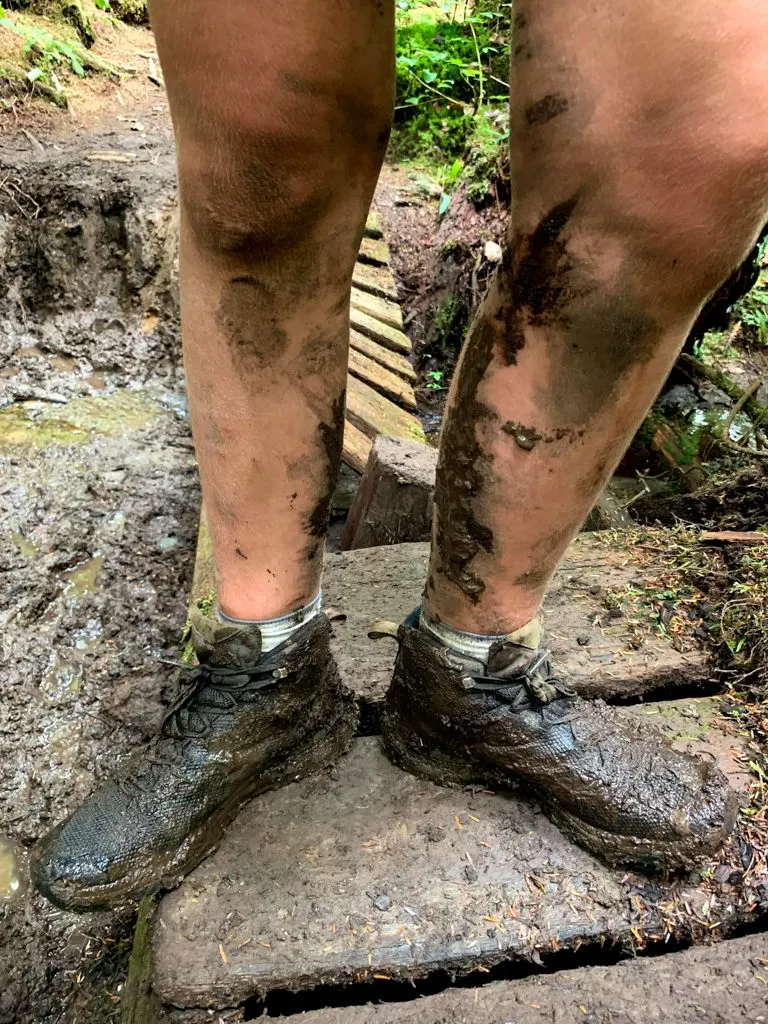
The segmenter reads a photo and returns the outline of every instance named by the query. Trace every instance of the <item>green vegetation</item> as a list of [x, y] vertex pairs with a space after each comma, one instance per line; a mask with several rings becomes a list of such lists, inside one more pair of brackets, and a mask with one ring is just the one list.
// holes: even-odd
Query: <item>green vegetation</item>
[[121, 69], [90, 51], [96, 40], [98, 22], [114, 20], [115, 3], [110, 0], [36, 0], [6, 0], [5, 7], [0, 4], [0, 35], [6, 35], [3, 47], [4, 56], [0, 63], [0, 80], [2, 101], [7, 107], [14, 101], [7, 97], [31, 92], [42, 94], [57, 105], [66, 106], [66, 80], [72, 76], [81, 78], [91, 71], [118, 77]]
[[397, 27], [397, 98], [392, 151], [397, 159], [409, 159], [428, 165], [444, 190], [444, 195], [462, 179], [470, 182], [476, 199], [484, 197], [499, 165], [501, 150], [507, 138], [508, 87], [506, 77], [508, 64], [511, 3], [492, 0], [423, 3], [416, 0], [399, 0]]
[[748, 344], [768, 348], [768, 269], [763, 267], [757, 282], [750, 292], [734, 306], [733, 313], [734, 319], [742, 324], [741, 334], [744, 341]]

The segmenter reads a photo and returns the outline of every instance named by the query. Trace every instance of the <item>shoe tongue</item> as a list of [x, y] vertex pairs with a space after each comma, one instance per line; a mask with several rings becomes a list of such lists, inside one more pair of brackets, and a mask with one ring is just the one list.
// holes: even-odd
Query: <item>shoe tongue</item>
[[514, 676], [523, 672], [531, 662], [538, 649], [542, 631], [542, 624], [541, 617], [537, 616], [527, 624], [493, 645], [490, 650], [486, 668], [487, 674], [506, 677]]
[[223, 623], [216, 619], [203, 616], [198, 610], [193, 610], [190, 617], [192, 643], [200, 663], [214, 667], [225, 668], [250, 668], [258, 662], [261, 656], [262, 642], [260, 630], [256, 625], [242, 625]]

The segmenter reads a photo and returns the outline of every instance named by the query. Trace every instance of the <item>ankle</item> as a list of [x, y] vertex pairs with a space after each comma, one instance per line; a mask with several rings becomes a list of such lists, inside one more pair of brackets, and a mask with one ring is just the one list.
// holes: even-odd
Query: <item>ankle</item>
[[255, 626], [260, 630], [262, 644], [261, 648], [262, 654], [268, 653], [286, 641], [295, 632], [318, 615], [322, 608], [322, 591], [313, 600], [304, 606], [283, 616], [264, 620], [254, 619], [243, 619], [230, 616], [217, 606], [217, 616], [222, 623], [245, 626]]
[[424, 603], [421, 610], [419, 624], [421, 629], [431, 634], [442, 644], [458, 654], [486, 663], [492, 646], [505, 640], [535, 650], [539, 646], [542, 628], [541, 618], [538, 614], [519, 628], [504, 634], [489, 634], [470, 632], [449, 625], [432, 613]]

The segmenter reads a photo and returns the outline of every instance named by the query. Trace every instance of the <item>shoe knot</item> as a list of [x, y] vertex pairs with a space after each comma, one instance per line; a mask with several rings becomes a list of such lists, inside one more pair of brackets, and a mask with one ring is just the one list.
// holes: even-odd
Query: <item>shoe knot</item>
[[549, 674], [549, 659], [551, 654], [550, 650], [540, 650], [520, 676], [520, 680], [525, 686], [530, 695], [540, 704], [548, 704], [557, 699], [560, 694], [558, 687], [543, 674], [541, 670]]

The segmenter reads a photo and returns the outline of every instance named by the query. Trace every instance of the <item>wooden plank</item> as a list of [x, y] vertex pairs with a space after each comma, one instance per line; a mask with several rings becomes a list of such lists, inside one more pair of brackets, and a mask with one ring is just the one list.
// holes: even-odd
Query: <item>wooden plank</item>
[[365, 230], [365, 237], [373, 239], [381, 239], [383, 236], [383, 232], [380, 215], [375, 209], [371, 208], [368, 215]]
[[152, 1024], [155, 1020], [155, 1001], [151, 992], [152, 962], [151, 931], [156, 909], [156, 896], [147, 896], [140, 901], [126, 980], [120, 998], [120, 1011], [123, 1024]]
[[402, 355], [385, 348], [355, 330], [350, 331], [350, 347], [367, 356], [406, 381], [415, 382], [417, 378], [416, 372], [408, 360]]
[[363, 473], [373, 444], [372, 439], [365, 434], [352, 423], [346, 419], [345, 427], [342, 458], [345, 463], [359, 473]]
[[350, 323], [351, 327], [376, 342], [396, 352], [409, 355], [412, 349], [411, 342], [403, 332], [382, 323], [366, 313], [356, 309], [350, 309]]
[[390, 262], [390, 254], [388, 244], [382, 239], [373, 239], [364, 237], [362, 241], [358, 257], [359, 262], [366, 263], [376, 266], [388, 266]]
[[381, 433], [391, 436], [407, 438], [426, 443], [424, 432], [421, 424], [415, 416], [401, 409], [377, 393], [374, 389], [350, 375], [348, 379], [347, 404], [347, 419], [369, 437], [374, 438]]
[[353, 286], [365, 292], [398, 302], [398, 294], [394, 279], [389, 269], [385, 267], [375, 267], [357, 261], [354, 269], [353, 278]]
[[433, 515], [433, 499], [438, 451], [426, 445], [404, 439], [380, 435], [376, 439], [361, 481], [352, 502], [340, 541], [342, 550], [352, 550], [410, 542], [426, 541], [430, 539]]
[[403, 330], [403, 318], [401, 309], [398, 303], [355, 288], [353, 288], [351, 295], [351, 307], [365, 313], [398, 330]]
[[401, 407], [415, 412], [417, 408], [416, 398], [412, 387], [401, 378], [357, 350], [350, 347], [348, 367], [351, 374], [368, 384], [380, 393]]
[[[554, 1024], [613, 1022], [631, 1024], [665, 1021], [677, 1024], [702, 1024], [726, 1021], [730, 1024], [754, 1024], [766, 1016], [766, 966], [768, 962], [768, 934], [760, 933], [659, 956], [631, 957], [609, 966], [589, 966], [496, 982], [474, 986], [450, 987], [436, 995], [417, 996], [402, 1002], [395, 991], [388, 1002], [386, 986], [379, 990], [384, 1000], [377, 1004], [332, 1007], [301, 1013], [301, 1024], [482, 1024]], [[272, 1017], [273, 1024], [297, 1024], [294, 1017]]]

